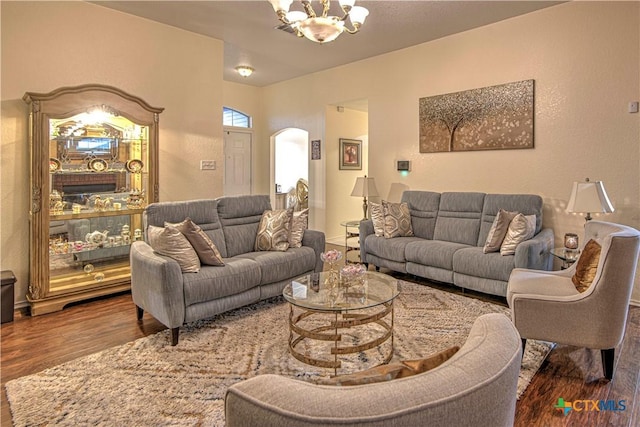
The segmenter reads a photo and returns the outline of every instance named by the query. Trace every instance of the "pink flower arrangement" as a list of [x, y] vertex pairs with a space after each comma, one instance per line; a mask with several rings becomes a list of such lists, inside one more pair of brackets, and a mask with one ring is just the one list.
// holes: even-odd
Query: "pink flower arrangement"
[[361, 275], [365, 273], [366, 270], [363, 264], [349, 264], [344, 266], [341, 270], [341, 274], [344, 276], [349, 277], [356, 277]]
[[341, 252], [337, 250], [331, 250], [324, 252], [321, 254], [321, 258], [323, 262], [334, 263], [342, 259], [342, 252]]

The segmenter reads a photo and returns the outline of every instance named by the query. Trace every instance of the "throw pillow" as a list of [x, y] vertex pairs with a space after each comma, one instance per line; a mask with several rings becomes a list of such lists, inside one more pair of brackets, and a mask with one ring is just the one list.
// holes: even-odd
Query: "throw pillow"
[[585, 292], [594, 280], [597, 271], [601, 250], [601, 245], [592, 238], [585, 246], [577, 262], [575, 272], [572, 277], [572, 281], [579, 292]]
[[308, 227], [308, 219], [309, 209], [307, 208], [300, 211], [294, 212], [291, 219], [290, 233], [289, 240], [289, 247], [298, 248], [302, 246], [302, 241], [305, 231]]
[[197, 273], [200, 269], [200, 261], [196, 252], [187, 239], [179, 230], [172, 226], [168, 225], [163, 228], [161, 227], [149, 226], [147, 233], [150, 246], [157, 252], [162, 255], [170, 257], [176, 260], [179, 264], [182, 272]]
[[515, 254], [516, 247], [522, 242], [530, 239], [534, 236], [535, 232], [536, 219], [535, 215], [525, 215], [518, 213], [513, 219], [510, 224], [504, 239], [500, 248], [500, 255], [511, 255]]
[[384, 236], [384, 215], [382, 207], [382, 204], [370, 202], [369, 205], [369, 211], [374, 229], [374, 235], [380, 237]]
[[259, 226], [255, 242], [255, 251], [286, 251], [289, 247], [289, 239], [291, 220], [293, 209], [288, 209], [284, 210], [268, 210], [263, 213]]
[[496, 252], [500, 250], [503, 241], [508, 230], [510, 224], [513, 219], [519, 212], [513, 212], [500, 209], [495, 218], [488, 234], [483, 250], [484, 253]]
[[407, 203], [392, 203], [382, 200], [382, 206], [384, 218], [384, 237], [387, 238], [413, 236], [410, 213], [409, 208]]
[[204, 231], [188, 217], [184, 221], [174, 224], [164, 222], [166, 227], [168, 225], [173, 226], [185, 236], [196, 252], [202, 264], [216, 266], [224, 266], [224, 262], [220, 253], [215, 245]]
[[457, 345], [423, 359], [406, 361], [385, 365], [377, 366], [357, 373], [336, 376], [332, 378], [318, 381], [318, 384], [343, 386], [360, 385], [387, 381], [419, 374], [439, 366], [450, 358], [460, 349]]

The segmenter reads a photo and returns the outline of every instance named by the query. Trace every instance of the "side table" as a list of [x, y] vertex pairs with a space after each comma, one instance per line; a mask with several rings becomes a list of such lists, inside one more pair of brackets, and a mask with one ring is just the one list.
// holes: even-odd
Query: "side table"
[[579, 250], [568, 249], [563, 247], [558, 247], [560, 248], [555, 248], [550, 251], [551, 254], [562, 261], [561, 269], [565, 269], [569, 268], [572, 264], [578, 260], [580, 254]]
[[361, 263], [360, 256], [359, 231], [360, 220], [350, 220], [348, 221], [344, 221], [339, 224], [345, 228], [345, 263]]

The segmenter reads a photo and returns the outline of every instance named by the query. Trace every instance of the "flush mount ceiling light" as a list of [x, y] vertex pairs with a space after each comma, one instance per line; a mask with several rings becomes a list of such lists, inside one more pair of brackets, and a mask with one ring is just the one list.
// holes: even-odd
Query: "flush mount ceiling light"
[[254, 71], [254, 69], [253, 68], [248, 66], [242, 65], [243, 66], [239, 66], [235, 67], [235, 70], [243, 77], [249, 77]]
[[[305, 11], [288, 11], [294, 0], [269, 0], [281, 22], [290, 26], [295, 32], [298, 37], [305, 37], [317, 43], [325, 43], [335, 40], [344, 30], [351, 34], [358, 32], [369, 13], [366, 8], [358, 6], [354, 6], [356, 0], [339, 0], [340, 6], [343, 12], [343, 17], [329, 15], [330, 0], [318, 0], [322, 7], [322, 12], [319, 16], [314, 10], [310, 0], [299, 0]], [[348, 17], [353, 29], [348, 28], [345, 24]]]

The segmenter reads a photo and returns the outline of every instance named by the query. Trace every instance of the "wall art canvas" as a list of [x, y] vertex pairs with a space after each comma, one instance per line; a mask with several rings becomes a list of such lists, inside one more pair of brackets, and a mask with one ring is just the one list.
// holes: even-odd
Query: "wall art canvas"
[[499, 149], [521, 149], [534, 147], [534, 79], [424, 98], [419, 99], [419, 147], [421, 153], [492, 150]]
[[362, 170], [362, 141], [360, 140], [340, 138], [339, 155], [339, 170]]
[[321, 140], [311, 140], [310, 145], [311, 143], [311, 160], [320, 160], [321, 158]]

